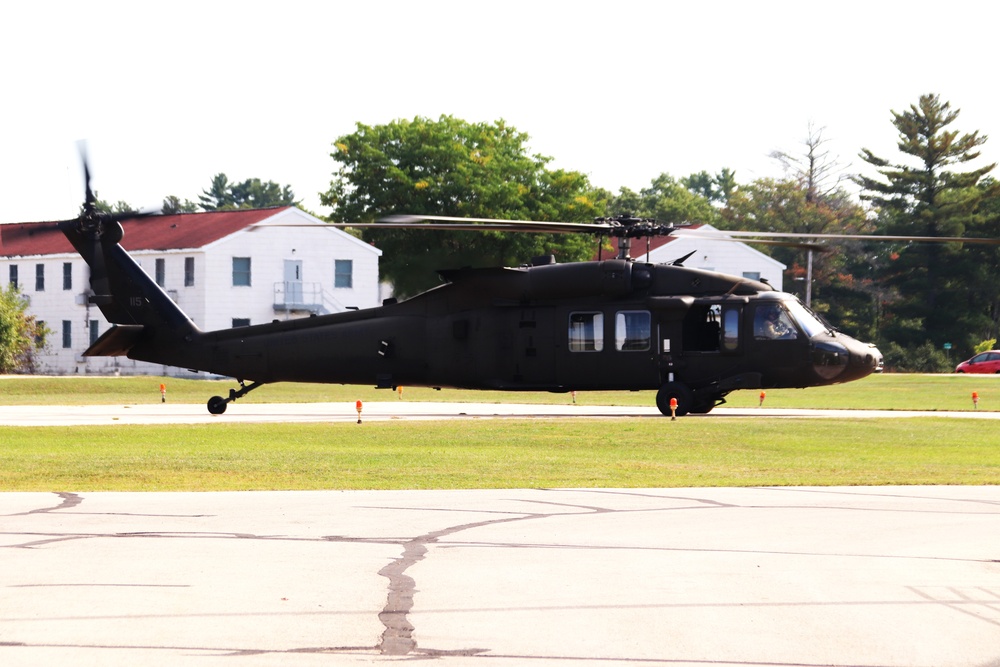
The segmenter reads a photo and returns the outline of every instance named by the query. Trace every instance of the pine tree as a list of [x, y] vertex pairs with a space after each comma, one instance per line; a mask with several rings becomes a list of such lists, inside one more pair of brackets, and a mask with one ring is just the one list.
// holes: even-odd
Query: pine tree
[[[899, 134], [898, 148], [908, 161], [896, 163], [876, 156], [869, 149], [863, 149], [859, 156], [878, 171], [881, 178], [856, 177], [863, 190], [862, 199], [870, 201], [876, 214], [879, 231], [892, 235], [937, 236], [976, 235], [988, 217], [981, 209], [984, 201], [995, 194], [995, 187], [979, 187], [984, 177], [997, 165], [991, 164], [966, 171], [957, 171], [960, 167], [978, 158], [987, 137], [976, 132], [964, 134], [948, 128], [961, 113], [935, 95], [922, 95], [918, 103], [902, 113], [892, 112], [893, 123]], [[943, 343], [953, 343], [957, 349], [964, 350], [973, 344], [970, 338], [972, 330], [980, 329], [982, 324], [970, 301], [974, 300], [970, 279], [976, 272], [971, 256], [963, 252], [960, 244], [909, 243], [891, 252], [881, 275], [884, 284], [898, 294], [897, 301], [889, 306], [883, 336], [905, 347], [913, 347], [929, 340], [939, 349]]]

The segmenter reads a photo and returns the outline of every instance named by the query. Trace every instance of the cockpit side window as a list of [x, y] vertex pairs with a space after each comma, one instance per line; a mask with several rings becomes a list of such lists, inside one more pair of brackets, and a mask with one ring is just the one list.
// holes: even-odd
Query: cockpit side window
[[790, 340], [798, 337], [798, 333], [787, 311], [779, 303], [765, 303], [757, 306], [754, 318], [754, 336], [756, 340]]

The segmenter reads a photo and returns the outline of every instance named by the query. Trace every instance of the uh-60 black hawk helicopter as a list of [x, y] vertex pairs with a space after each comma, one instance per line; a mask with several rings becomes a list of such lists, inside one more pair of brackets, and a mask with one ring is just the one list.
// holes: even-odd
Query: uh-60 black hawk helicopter
[[[628, 390], [657, 389], [656, 406], [668, 415], [674, 398], [676, 414], [708, 413], [733, 390], [815, 386], [857, 380], [882, 369], [882, 356], [875, 347], [829, 328], [796, 298], [763, 282], [683, 266], [681, 259], [668, 264], [639, 263], [628, 256], [631, 239], [679, 233], [684, 228], [623, 216], [590, 224], [436, 218], [396, 217], [373, 225], [435, 229], [526, 231], [549, 233], [583, 233], [619, 239], [620, 254], [614, 259], [560, 264], [549, 258], [514, 268], [470, 268], [441, 271], [445, 284], [411, 298], [373, 308], [217, 331], [201, 331], [120, 246], [124, 231], [119, 221], [135, 215], [98, 213], [86, 170], [86, 199], [79, 218], [56, 223], [91, 268], [92, 301], [113, 326], [83, 354], [91, 356], [119, 356], [237, 378], [240, 388], [207, 401], [210, 414], [223, 414], [228, 404], [267, 382], [296, 382], [440, 387], [519, 391]], [[772, 240], [776, 245], [803, 242]]]

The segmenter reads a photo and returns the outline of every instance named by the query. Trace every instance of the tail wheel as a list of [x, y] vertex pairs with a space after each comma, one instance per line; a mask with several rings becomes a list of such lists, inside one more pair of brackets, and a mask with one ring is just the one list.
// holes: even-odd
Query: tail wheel
[[222, 415], [226, 410], [228, 401], [219, 396], [212, 396], [209, 400], [207, 405], [209, 413], [215, 415]]
[[663, 415], [670, 416], [673, 414], [670, 407], [671, 399], [676, 399], [677, 406], [676, 411], [676, 416], [683, 416], [692, 411], [693, 405], [693, 395], [690, 389], [685, 384], [678, 382], [668, 382], [659, 389], [656, 396], [656, 401], [657, 407]]

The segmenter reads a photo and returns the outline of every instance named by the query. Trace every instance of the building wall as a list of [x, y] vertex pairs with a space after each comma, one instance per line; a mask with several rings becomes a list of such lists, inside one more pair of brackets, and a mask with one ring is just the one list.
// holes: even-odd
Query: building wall
[[[303, 283], [315, 283], [327, 293], [326, 308], [333, 313], [350, 307], [367, 308], [379, 305], [378, 261], [381, 251], [298, 210], [293, 208], [267, 219], [268, 223], [303, 224], [308, 226], [245, 229], [201, 248], [157, 251], [135, 251], [130, 254], [153, 280], [156, 276], [156, 259], [164, 260], [163, 289], [203, 331], [231, 327], [235, 318], [249, 319], [253, 325], [279, 319], [309, 316], [308, 311], [288, 312], [275, 310], [275, 284], [284, 282], [284, 259], [302, 261]], [[92, 341], [91, 322], [96, 322], [95, 337], [105, 333], [111, 326], [97, 307], [88, 304], [86, 296], [90, 292], [89, 267], [76, 253], [38, 256], [0, 257], [0, 281], [8, 282], [10, 265], [18, 266], [18, 284], [29, 301], [29, 312], [45, 323], [51, 332], [46, 349], [37, 359], [37, 372], [49, 374], [143, 374], [192, 375], [187, 370], [133, 361], [124, 357], [82, 357]], [[233, 287], [232, 257], [251, 257], [251, 287]], [[334, 287], [334, 259], [353, 259], [353, 286], [348, 289]], [[185, 285], [185, 258], [194, 259], [194, 285]], [[44, 267], [44, 289], [36, 289], [36, 264]], [[63, 264], [71, 265], [70, 289], [63, 289]], [[70, 323], [69, 347], [63, 347], [64, 320]]]
[[[757, 273], [779, 291], [783, 290], [783, 273], [785, 265], [743, 243], [690, 237], [675, 237], [668, 243], [651, 251], [649, 261], [653, 263], [664, 263], [678, 259], [695, 250], [693, 255], [683, 263], [686, 267], [711, 270], [737, 276]], [[640, 238], [633, 244], [633, 253], [639, 261], [646, 261], [644, 244]], [[705, 225], [702, 229], [712, 230], [711, 226]]]
[[[17, 266], [19, 288], [29, 303], [28, 311], [45, 324], [50, 331], [45, 352], [37, 357], [39, 372], [61, 374], [77, 372], [91, 372], [95, 368], [104, 364], [85, 361], [80, 355], [91, 343], [91, 322], [95, 322], [97, 335], [103, 333], [109, 326], [97, 307], [88, 304], [86, 294], [89, 290], [89, 269], [79, 255], [55, 255], [15, 257], [0, 259], [0, 280], [9, 281], [11, 265]], [[38, 265], [44, 267], [44, 283], [39, 286], [36, 279]], [[68, 287], [64, 282], [64, 264], [70, 264], [70, 280]]]
[[[230, 328], [233, 318], [249, 320], [251, 324], [262, 324], [273, 320], [310, 316], [306, 310], [291, 311], [275, 310], [276, 291], [278, 302], [292, 302], [291, 294], [285, 294], [285, 261], [301, 262], [302, 301], [323, 306], [327, 312], [340, 312], [350, 307], [367, 308], [379, 305], [378, 258], [381, 252], [363, 241], [318, 221], [294, 208], [255, 228], [234, 234], [206, 247], [205, 279], [211, 287], [206, 298], [207, 313], [204, 329]], [[233, 258], [251, 258], [251, 286], [233, 285]], [[352, 288], [335, 288], [334, 274], [335, 260], [352, 260]], [[271, 223], [308, 225], [303, 227], [267, 227]]]

